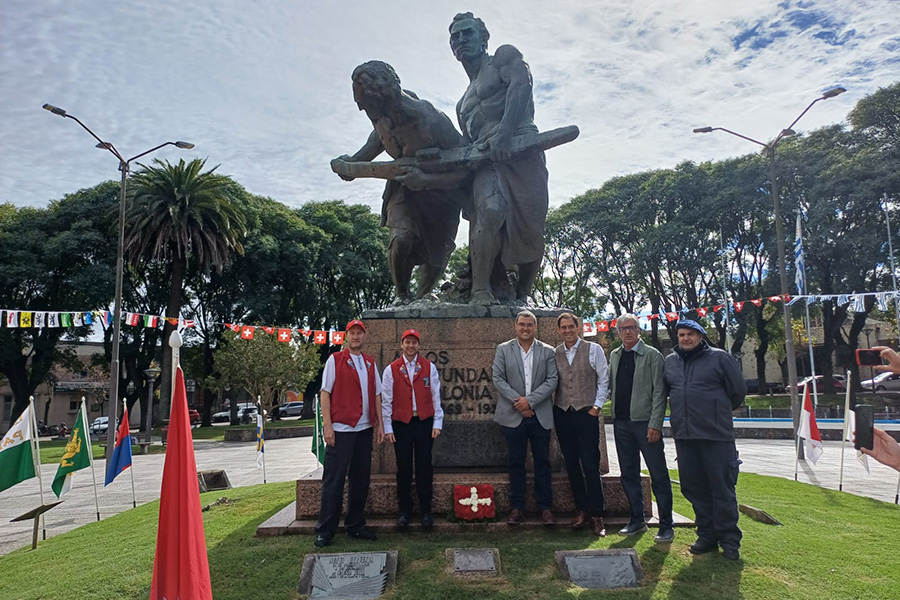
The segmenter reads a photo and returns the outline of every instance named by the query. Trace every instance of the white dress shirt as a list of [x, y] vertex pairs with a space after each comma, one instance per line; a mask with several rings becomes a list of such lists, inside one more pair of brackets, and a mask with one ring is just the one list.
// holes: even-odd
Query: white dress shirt
[[606, 400], [608, 393], [608, 363], [602, 348], [599, 344], [588, 342], [578, 338], [575, 344], [570, 348], [564, 344], [563, 347], [568, 364], [571, 365], [575, 357], [577, 350], [582, 342], [589, 344], [589, 361], [591, 368], [597, 373], [597, 389], [593, 406], [599, 409], [601, 409]]
[[532, 378], [534, 349], [536, 345], [533, 340], [531, 345], [527, 351], [523, 348], [517, 340], [519, 346], [524, 369], [525, 389], [525, 397], [532, 393]]
[[[393, 375], [390, 363], [385, 369], [382, 376], [383, 385], [382, 398], [382, 416], [385, 434], [393, 433], [392, 423]], [[430, 369], [429, 382], [434, 410], [433, 429], [442, 429], [442, 423], [444, 415], [441, 405], [440, 394], [440, 383], [439, 376], [436, 366], [429, 361]], [[404, 354], [403, 359], [406, 365], [407, 374], [411, 384], [415, 374], [416, 359], [409, 363]], [[415, 389], [412, 390], [413, 415], [416, 415], [415, 406]]]
[[[334, 431], [345, 432], [354, 432], [364, 430], [372, 426], [369, 411], [368, 386], [368, 372], [362, 354], [349, 354], [358, 374], [362, 395], [362, 414], [355, 427], [343, 423], [333, 422], [332, 424]], [[335, 380], [335, 356], [340, 356], [340, 353], [330, 355], [326, 361], [324, 370], [321, 390], [331, 393], [333, 389]], [[375, 395], [382, 394], [382, 385], [378, 373], [377, 365], [373, 365], [373, 371], [375, 379]]]

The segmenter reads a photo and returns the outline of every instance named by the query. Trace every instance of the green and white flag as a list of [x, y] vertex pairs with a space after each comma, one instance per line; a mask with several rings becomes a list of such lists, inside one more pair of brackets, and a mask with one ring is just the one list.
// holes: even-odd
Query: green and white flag
[[20, 416], [0, 441], [0, 491], [5, 490], [23, 481], [36, 476], [34, 458], [32, 407], [30, 403]]
[[85, 416], [84, 404], [80, 410], [72, 431], [70, 441], [66, 444], [65, 451], [51, 487], [57, 497], [61, 497], [71, 489], [74, 472], [91, 466], [92, 452], [89, 432]]
[[320, 464], [324, 464], [326, 445], [324, 440], [323, 419], [322, 421], [321, 406], [318, 397], [316, 397], [316, 409], [314, 431], [314, 435], [312, 439], [312, 446], [311, 450]]

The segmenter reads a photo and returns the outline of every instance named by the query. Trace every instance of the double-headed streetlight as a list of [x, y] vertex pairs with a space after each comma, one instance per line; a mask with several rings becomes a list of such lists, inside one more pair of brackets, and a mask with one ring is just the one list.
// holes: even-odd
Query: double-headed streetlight
[[781, 131], [771, 142], [765, 143], [722, 127], [704, 127], [692, 129], [694, 133], [709, 133], [715, 131], [722, 131], [751, 142], [763, 147], [768, 158], [776, 231], [776, 240], [782, 300], [788, 372], [794, 427], [796, 432], [799, 419], [800, 406], [797, 385], [797, 375], [790, 313], [790, 309], [787, 304], [788, 289], [785, 260], [785, 251], [783, 225], [781, 215], [779, 191], [776, 174], [776, 148], [783, 139], [796, 134], [793, 128], [796, 124], [817, 102], [835, 97], [846, 91], [843, 87], [836, 87], [827, 91], [811, 102], [789, 126]]
[[97, 141], [96, 147], [111, 152], [118, 160], [121, 174], [116, 275], [115, 288], [110, 394], [109, 398], [107, 454], [111, 453], [115, 445], [117, 405], [119, 395], [121, 310], [122, 298], [124, 253], [125, 205], [126, 193], [126, 182], [131, 162], [170, 144], [183, 149], [192, 149], [194, 144], [182, 141], [171, 141], [163, 143], [128, 159], [124, 158], [111, 142], [105, 142], [76, 117], [67, 113], [64, 109], [45, 103], [43, 108], [56, 115], [74, 120]]

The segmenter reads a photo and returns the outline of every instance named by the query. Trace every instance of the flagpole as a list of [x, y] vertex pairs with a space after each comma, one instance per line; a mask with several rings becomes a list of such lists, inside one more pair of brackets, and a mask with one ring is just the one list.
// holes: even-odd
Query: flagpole
[[[90, 432], [86, 432], [85, 438], [88, 445], [88, 452], [93, 482], [93, 488], [95, 499], [95, 505], [97, 521], [100, 521], [99, 502], [97, 488], [97, 482], [95, 472], [92, 446], [90, 439]], [[88, 424], [86, 408], [86, 401], [84, 396], [82, 396], [81, 403], [82, 420], [85, 425]], [[112, 456], [112, 452], [108, 452], [106, 456], [110, 457], [106, 460], [110, 460]], [[112, 427], [112, 424], [108, 423], [108, 427]]]
[[[795, 434], [795, 462], [794, 481], [797, 482], [798, 480], [798, 473], [800, 453], [800, 445], [799, 424], [798, 426], [798, 430]], [[805, 390], [804, 393], [805, 396]]]
[[257, 451], [262, 453], [261, 457], [262, 461], [263, 483], [267, 483], [266, 478], [265, 449], [265, 436], [264, 431], [265, 417], [266, 415], [261, 403], [261, 396], [258, 394], [257, 399], [258, 415], [257, 419], [258, 423], [258, 430]]
[[723, 229], [720, 226], [720, 241], [722, 254], [723, 288], [725, 307], [725, 319], [726, 351], [731, 355], [732, 342], [730, 329], [729, 310], [729, 306], [730, 304], [727, 284], [728, 278], [727, 262], [725, 252]]
[[[33, 461], [35, 464], [35, 471], [38, 478], [40, 499], [41, 506], [44, 506], [44, 495], [41, 472], [40, 447], [38, 436], [36, 412], [34, 405], [34, 396], [30, 396], [29, 400], [32, 416], [32, 421], [31, 425], [32, 429], [33, 449], [34, 454]], [[43, 541], [47, 539], [47, 534], [45, 518], [45, 513], [41, 513], [42, 537]]]
[[[883, 201], [883, 208], [885, 213], [887, 230], [887, 234], [889, 249], [889, 255], [891, 266], [891, 272], [894, 292], [895, 308], [895, 315], [898, 326], [898, 334], [900, 334], [900, 298], [898, 298], [896, 291], [898, 288], [897, 283], [895, 263], [892, 242], [891, 228], [890, 223], [888, 205], [887, 206], [888, 196], [886, 192], [882, 195]], [[900, 504], [900, 477], [898, 477], [897, 489], [895, 493], [895, 504]]]
[[[131, 482], [133, 501], [133, 508], [136, 508], [136, 498], [134, 478], [134, 459], [132, 455], [132, 463], [129, 467]], [[123, 419], [127, 419], [127, 398], [123, 398]], [[130, 422], [126, 425], [129, 429], [129, 438], [127, 442], [123, 439], [123, 443], [127, 443], [131, 446], [130, 431]], [[148, 402], [148, 407], [152, 398], [152, 396]], [[149, 435], [149, 428], [148, 430], [148, 437]]]
[[846, 372], [846, 385], [845, 404], [844, 425], [842, 433], [839, 484], [839, 491], [842, 491], [842, 487], [844, 464], [844, 454], [848, 431], [850, 405], [851, 373], [848, 369]]
[[[802, 257], [802, 238], [801, 215], [798, 211], [795, 247], [795, 262], [796, 268], [802, 273], [802, 278], [796, 283], [803, 285], [798, 285], [798, 292], [802, 295], [807, 295], [807, 280], [805, 268], [805, 262]], [[805, 313], [806, 311], [806, 326], [810, 364], [810, 373], [813, 384], [813, 408], [818, 407], [818, 402], [817, 385], [813, 346], [811, 332], [811, 320], [809, 308], [809, 302], [806, 302]]]

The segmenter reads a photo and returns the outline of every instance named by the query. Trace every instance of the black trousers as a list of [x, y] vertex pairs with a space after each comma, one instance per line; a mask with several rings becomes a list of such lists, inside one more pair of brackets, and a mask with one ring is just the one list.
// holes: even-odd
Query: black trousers
[[569, 480], [577, 510], [587, 512], [593, 517], [601, 517], [604, 513], [604, 500], [600, 472], [600, 448], [599, 417], [592, 416], [586, 411], [566, 411], [554, 406], [554, 421]]
[[366, 524], [364, 510], [368, 495], [370, 482], [372, 446], [374, 430], [369, 428], [358, 432], [335, 432], [335, 446], [326, 446], [323, 474], [319, 519], [314, 529], [317, 534], [334, 534], [337, 530], [343, 506], [343, 497], [344, 481], [349, 478], [348, 485], [348, 507], [344, 523], [345, 531], [356, 531]]
[[397, 469], [396, 479], [399, 509], [401, 513], [410, 513], [412, 509], [411, 485], [413, 474], [413, 463], [415, 463], [415, 473], [416, 487], [421, 511], [423, 514], [432, 512], [433, 477], [432, 452], [433, 442], [432, 438], [433, 416], [422, 420], [414, 415], [408, 424], [398, 421], [391, 421], [396, 441], [394, 445]]
[[508, 449], [508, 461], [510, 486], [509, 499], [512, 509], [524, 510], [526, 495], [526, 474], [525, 465], [528, 444], [530, 441], [535, 469], [535, 493], [538, 506], [540, 510], [550, 509], [552, 504], [551, 469], [549, 454], [551, 431], [543, 428], [536, 416], [523, 419], [517, 427], [503, 427]]
[[657, 504], [659, 514], [660, 528], [673, 526], [673, 494], [665, 456], [664, 443], [662, 437], [658, 442], [650, 444], [647, 439], [648, 421], [633, 421], [616, 418], [613, 423], [617, 455], [621, 474], [620, 478], [622, 486], [630, 505], [632, 523], [644, 521], [644, 505], [641, 484], [641, 454], [643, 457], [651, 476], [651, 485]]
[[698, 539], [709, 542], [717, 542], [723, 549], [740, 547], [742, 533], [738, 526], [739, 512], [735, 489], [740, 466], [734, 441], [682, 440], [675, 439], [682, 493], [694, 508]]

